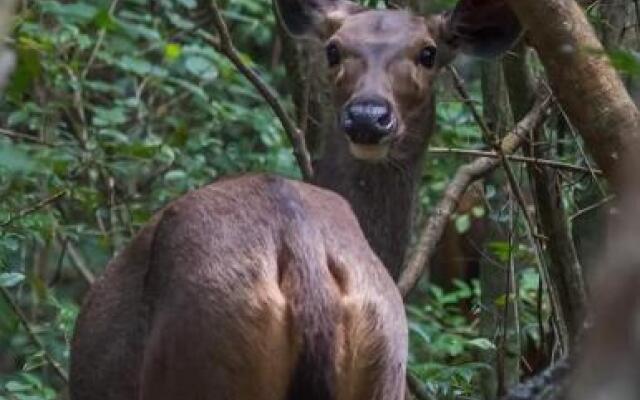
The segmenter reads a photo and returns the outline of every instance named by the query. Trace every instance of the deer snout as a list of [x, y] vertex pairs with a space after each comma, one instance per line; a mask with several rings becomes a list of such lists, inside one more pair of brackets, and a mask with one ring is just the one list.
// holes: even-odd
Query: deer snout
[[397, 119], [389, 102], [381, 99], [360, 99], [352, 102], [343, 109], [341, 120], [342, 128], [350, 139], [352, 143], [362, 145], [374, 145], [381, 144], [392, 137], [397, 129]]

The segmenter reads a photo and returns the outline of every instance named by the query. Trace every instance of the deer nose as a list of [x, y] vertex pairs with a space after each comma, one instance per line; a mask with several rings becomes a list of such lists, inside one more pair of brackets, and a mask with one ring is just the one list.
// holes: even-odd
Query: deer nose
[[379, 144], [386, 138], [390, 137], [395, 131], [397, 127], [397, 123], [392, 108], [386, 100], [371, 99], [353, 101], [343, 110], [341, 124], [343, 129], [353, 143], [367, 145]]

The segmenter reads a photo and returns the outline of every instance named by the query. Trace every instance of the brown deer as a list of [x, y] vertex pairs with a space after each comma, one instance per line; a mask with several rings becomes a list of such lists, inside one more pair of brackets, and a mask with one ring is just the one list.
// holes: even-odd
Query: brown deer
[[[326, 51], [327, 67], [336, 113], [334, 125], [327, 136], [323, 157], [315, 163], [316, 183], [342, 194], [351, 204], [370, 243], [394, 278], [399, 277], [411, 235], [418, 184], [423, 173], [426, 150], [434, 129], [434, 101], [433, 84], [440, 70], [460, 52], [481, 57], [495, 56], [508, 49], [521, 33], [520, 24], [504, 0], [460, 0], [454, 11], [428, 17], [416, 16], [405, 10], [372, 10], [344, 0], [276, 0], [278, 13], [289, 32], [297, 37], [311, 37], [323, 41]], [[454, 235], [453, 240], [461, 240]]]
[[142, 230], [127, 248], [109, 264], [103, 277], [93, 286], [79, 317], [72, 346], [70, 391], [72, 400], [201, 400], [402, 400], [404, 395], [407, 348], [407, 329], [402, 300], [391, 278], [366, 241], [348, 204], [340, 196], [310, 185], [281, 178], [257, 175], [223, 180], [185, 196], [166, 207]]

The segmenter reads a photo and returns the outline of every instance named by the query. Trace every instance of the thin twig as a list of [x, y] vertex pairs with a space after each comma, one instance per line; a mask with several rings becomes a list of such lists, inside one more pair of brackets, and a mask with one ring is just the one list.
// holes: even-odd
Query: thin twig
[[[104, 41], [106, 35], [107, 29], [103, 27], [99, 32], [97, 40], [95, 45], [85, 67], [81, 73], [80, 78], [84, 80], [88, 74], [94, 63], [98, 53]], [[119, 2], [119, 0], [112, 0], [111, 4], [108, 11], [108, 14], [111, 19]]]
[[[602, 185], [598, 179], [596, 174], [595, 169], [591, 164], [582, 144], [581, 145], [580, 136], [575, 127], [569, 118], [560, 102], [556, 102], [557, 107], [565, 121], [574, 140], [576, 146], [582, 158], [587, 166], [590, 170], [594, 182], [598, 188], [602, 196], [606, 198], [606, 193]], [[546, 87], [549, 92], [553, 93], [551, 87], [545, 82]]]
[[60, 278], [62, 273], [62, 269], [64, 261], [67, 251], [68, 240], [65, 240], [61, 245], [61, 250], [56, 265], [55, 272], [48, 285], [50, 287], [56, 285]]
[[[542, 166], [546, 166], [561, 170], [584, 173], [594, 173], [598, 175], [602, 175], [602, 171], [597, 169], [593, 169], [586, 167], [558, 161], [517, 155], [507, 155], [507, 160], [526, 163]], [[444, 147], [429, 147], [428, 152], [432, 154], [453, 154], [467, 156], [499, 158], [501, 157], [494, 151], [489, 151]]]
[[37, 144], [49, 147], [54, 147], [54, 144], [46, 142], [36, 137], [22, 133], [17, 132], [2, 128], [0, 128], [0, 135], [8, 137], [15, 140], [20, 140], [27, 141], [31, 143]]
[[449, 65], [448, 69], [453, 79], [454, 86], [460, 95], [463, 103], [467, 106], [475, 121], [481, 129], [482, 134], [485, 140], [497, 153], [501, 153], [501, 145], [500, 140], [495, 133], [491, 131], [486, 122], [477, 109], [475, 104], [466, 88], [464, 81], [453, 65]]
[[[443, 197], [437, 206], [420, 235], [414, 252], [408, 261], [398, 283], [401, 294], [405, 297], [415, 286], [425, 271], [429, 270], [430, 262], [445, 229], [450, 217], [455, 210], [460, 199], [470, 184], [496, 169], [502, 163], [498, 158], [482, 157], [460, 167], [448, 186]], [[527, 134], [538, 127], [545, 117], [550, 105], [550, 99], [547, 97], [538, 101], [531, 110], [502, 141], [502, 153], [509, 154], [515, 152], [524, 142]]]
[[73, 266], [86, 283], [90, 286], [95, 282], [95, 277], [91, 271], [88, 267], [86, 262], [78, 250], [72, 242], [62, 233], [58, 231], [58, 240], [61, 245], [65, 245]]
[[19, 211], [17, 214], [10, 216], [8, 220], [0, 224], [0, 227], [4, 228], [10, 225], [16, 221], [45, 207], [50, 204], [55, 202], [66, 195], [68, 191], [64, 190], [57, 193], [52, 196], [45, 199], [25, 209]]
[[43, 354], [45, 359], [52, 367], [61, 380], [68, 384], [68, 374], [56, 360], [52, 356], [47, 350], [43, 343], [36, 334], [25, 315], [11, 296], [7, 289], [0, 285], [0, 292], [5, 301], [22, 324], [33, 344], [40, 349]]
[[575, 219], [580, 217], [585, 214], [606, 204], [610, 202], [616, 198], [616, 196], [614, 195], [609, 195], [603, 199], [593, 204], [578, 211], [574, 214], [569, 217], [569, 220], [572, 221]]
[[310, 156], [306, 146], [304, 133], [300, 130], [281, 104], [274, 90], [265, 83], [256, 72], [247, 66], [242, 60], [240, 55], [233, 44], [231, 36], [226, 25], [215, 0], [210, 1], [210, 7], [213, 17], [213, 22], [219, 35], [219, 39], [212, 37], [206, 37], [215, 49], [225, 56], [238, 70], [242, 74], [249, 80], [270, 106], [280, 121], [293, 148], [295, 157], [300, 168], [304, 179], [309, 182], [313, 176], [313, 172]]

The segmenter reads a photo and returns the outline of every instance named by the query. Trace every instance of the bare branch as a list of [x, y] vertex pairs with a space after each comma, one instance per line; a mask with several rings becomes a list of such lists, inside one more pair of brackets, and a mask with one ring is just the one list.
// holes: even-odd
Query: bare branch
[[61, 246], [64, 246], [67, 250], [73, 266], [83, 279], [87, 285], [91, 286], [95, 281], [95, 277], [91, 271], [88, 267], [86, 262], [78, 250], [72, 242], [62, 233], [58, 231], [58, 240]]
[[[102, 27], [98, 34], [98, 38], [84, 69], [83, 70], [80, 75], [81, 79], [84, 80], [93, 66], [98, 53], [104, 41], [106, 35], [107, 29]], [[111, 4], [108, 10], [108, 15], [112, 18], [119, 1], [120, 0], [112, 0]]]
[[53, 203], [65, 196], [67, 194], [66, 190], [63, 190], [25, 209], [21, 210], [15, 215], [10, 216], [8, 220], [0, 224], [0, 227], [6, 227], [10, 225], [16, 221], [45, 207], [48, 205]]
[[54, 144], [46, 142], [36, 137], [27, 134], [21, 133], [6, 129], [0, 127], [0, 135], [8, 137], [15, 140], [21, 140], [36, 144], [45, 146], [50, 147], [54, 147]]
[[252, 84], [270, 106], [280, 121], [293, 147], [295, 156], [305, 181], [310, 181], [313, 176], [313, 172], [310, 156], [306, 146], [304, 133], [298, 128], [293, 120], [288, 114], [279, 100], [274, 90], [267, 85], [256, 73], [243, 62], [238, 52], [234, 46], [226, 24], [220, 12], [215, 0], [211, 0], [210, 7], [213, 17], [213, 22], [219, 34], [219, 39], [213, 38], [209, 38], [210, 43], [234, 65]]
[[[415, 286], [425, 270], [429, 269], [431, 259], [435, 252], [437, 244], [441, 238], [450, 217], [455, 210], [459, 200], [471, 183], [491, 172], [501, 165], [501, 160], [497, 158], [484, 157], [476, 160], [459, 168], [457, 173], [449, 184], [442, 199], [433, 212], [419, 238], [416, 248], [399, 280], [398, 286], [402, 295], [406, 297]], [[544, 119], [550, 104], [550, 97], [545, 97], [537, 102], [531, 110], [502, 141], [501, 151], [505, 154], [512, 154], [522, 145], [528, 133], [534, 130]]]
[[[597, 175], [602, 175], [602, 171], [600, 170], [558, 161], [539, 158], [516, 155], [506, 155], [507, 160], [531, 164], [537, 166], [545, 166], [560, 170], [564, 170], [569, 172], [584, 173], [594, 173]], [[444, 147], [430, 147], [428, 152], [435, 155], [442, 154], [450, 154], [477, 157], [501, 158], [495, 151], [487, 151], [456, 148]]]

